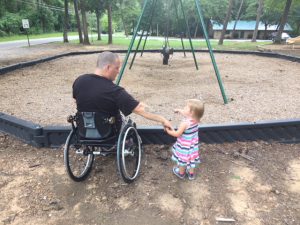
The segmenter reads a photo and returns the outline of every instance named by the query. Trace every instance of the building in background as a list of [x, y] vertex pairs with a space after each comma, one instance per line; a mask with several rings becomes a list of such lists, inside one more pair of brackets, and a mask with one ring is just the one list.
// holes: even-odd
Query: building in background
[[[252, 39], [253, 32], [255, 28], [256, 22], [255, 20], [251, 21], [239, 20], [236, 25], [235, 31], [233, 37], [235, 39]], [[265, 26], [265, 24], [261, 22], [259, 24], [258, 30], [258, 34], [257, 39], [271, 39], [274, 35], [274, 31], [275, 33], [278, 29], [279, 25], [271, 25]], [[209, 28], [209, 36], [215, 39], [219, 39], [220, 38], [223, 27], [223, 25], [213, 20], [212, 19]], [[228, 22], [225, 38], [231, 38], [232, 36], [233, 29], [235, 22], [235, 20]], [[290, 25], [286, 24], [284, 28], [284, 32], [288, 33], [293, 30], [292, 29]]]

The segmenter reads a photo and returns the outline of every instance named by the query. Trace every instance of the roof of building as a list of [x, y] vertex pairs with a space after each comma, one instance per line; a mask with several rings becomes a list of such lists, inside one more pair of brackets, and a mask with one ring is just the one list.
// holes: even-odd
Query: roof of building
[[[240, 20], [237, 22], [236, 29], [237, 30], [253, 30], [255, 29], [256, 21], [250, 21]], [[221, 30], [223, 29], [223, 25], [217, 22], [218, 21], [211, 20], [213, 26], [212, 29], [215, 30]], [[279, 25], [268, 25], [267, 28], [268, 31], [276, 31], [278, 26]], [[233, 20], [229, 22], [227, 26], [227, 30], [233, 30], [235, 20]], [[258, 30], [260, 30], [264, 31], [265, 29], [265, 24], [261, 22], [259, 24]], [[288, 24], [286, 24], [284, 28], [285, 31], [292, 31], [292, 29], [290, 25]]]

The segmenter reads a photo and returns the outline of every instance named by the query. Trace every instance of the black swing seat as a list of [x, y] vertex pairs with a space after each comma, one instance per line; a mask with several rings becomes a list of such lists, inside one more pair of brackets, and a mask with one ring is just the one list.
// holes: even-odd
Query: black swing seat
[[97, 112], [76, 112], [76, 122], [78, 130], [79, 138], [79, 142], [83, 144], [94, 145], [110, 145], [115, 144], [118, 137], [116, 126], [116, 121], [115, 117], [110, 117], [106, 114]]

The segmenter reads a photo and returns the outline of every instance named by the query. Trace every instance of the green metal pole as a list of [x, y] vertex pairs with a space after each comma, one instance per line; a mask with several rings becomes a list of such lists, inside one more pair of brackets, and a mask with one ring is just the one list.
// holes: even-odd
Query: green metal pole
[[129, 68], [130, 70], [132, 68], [136, 55], [139, 47], [144, 34], [144, 30], [143, 30], [139, 40], [138, 44], [134, 53], [134, 55]]
[[[177, 20], [177, 24], [179, 24], [179, 18], [177, 10], [177, 6], [175, 2], [175, 0], [173, 0], [173, 3], [175, 10]], [[182, 36], [180, 33], [181, 42], [184, 53], [184, 57], [186, 57], [185, 49]]]
[[150, 22], [148, 26], [147, 33], [143, 46], [142, 53], [141, 51], [141, 56], [142, 56], [144, 51], [147, 40], [147, 39], [149, 35], [150, 30], [153, 18], [155, 6], [156, 6], [157, 0], [154, 0], [153, 4], [153, 8], [152, 9]]
[[193, 56], [196, 68], [198, 71], [198, 66], [195, 55], [194, 49], [192, 44], [190, 30], [188, 24], [188, 22], [185, 15], [183, 5], [182, 0], [180, 0], [181, 7], [184, 18], [187, 28], [189, 40], [190, 43]]
[[141, 56], [142, 56], [144, 51], [147, 40], [149, 32], [148, 30], [148, 32], [145, 39], [143, 46], [142, 53], [141, 51]]
[[131, 40], [131, 42], [126, 55], [121, 69], [119, 75], [117, 79], [116, 84], [119, 85], [126, 67], [129, 56], [132, 50], [133, 45], [136, 37], [137, 36], [137, 32], [140, 26], [141, 21], [145, 11], [148, 1], [149, 0], [145, 0], [141, 16], [139, 18], [137, 26], [134, 32], [134, 34]]
[[228, 102], [223, 85], [221, 77], [218, 69], [214, 55], [212, 49], [209, 39], [207, 31], [205, 25], [203, 17], [201, 11], [200, 0], [195, 0], [196, 5], [199, 16], [204, 33], [208, 49], [209, 49], [210, 56], [214, 67], [215, 73], [216, 74], [219, 85], [222, 95], [224, 103], [225, 104], [229, 103]]

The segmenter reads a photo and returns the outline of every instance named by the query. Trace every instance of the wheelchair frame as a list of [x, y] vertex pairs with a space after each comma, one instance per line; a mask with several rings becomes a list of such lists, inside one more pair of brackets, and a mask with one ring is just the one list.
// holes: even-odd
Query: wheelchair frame
[[82, 137], [80, 134], [78, 124], [79, 118], [78, 114], [68, 116], [68, 122], [72, 124], [72, 129], [67, 138], [64, 149], [64, 163], [68, 174], [71, 179], [77, 182], [85, 180], [89, 175], [92, 170], [95, 155], [106, 156], [110, 154], [117, 154], [117, 164], [119, 173], [125, 183], [132, 183], [138, 176], [140, 169], [142, 150], [142, 142], [135, 125], [130, 119], [125, 122], [118, 134], [103, 138], [94, 139]]

